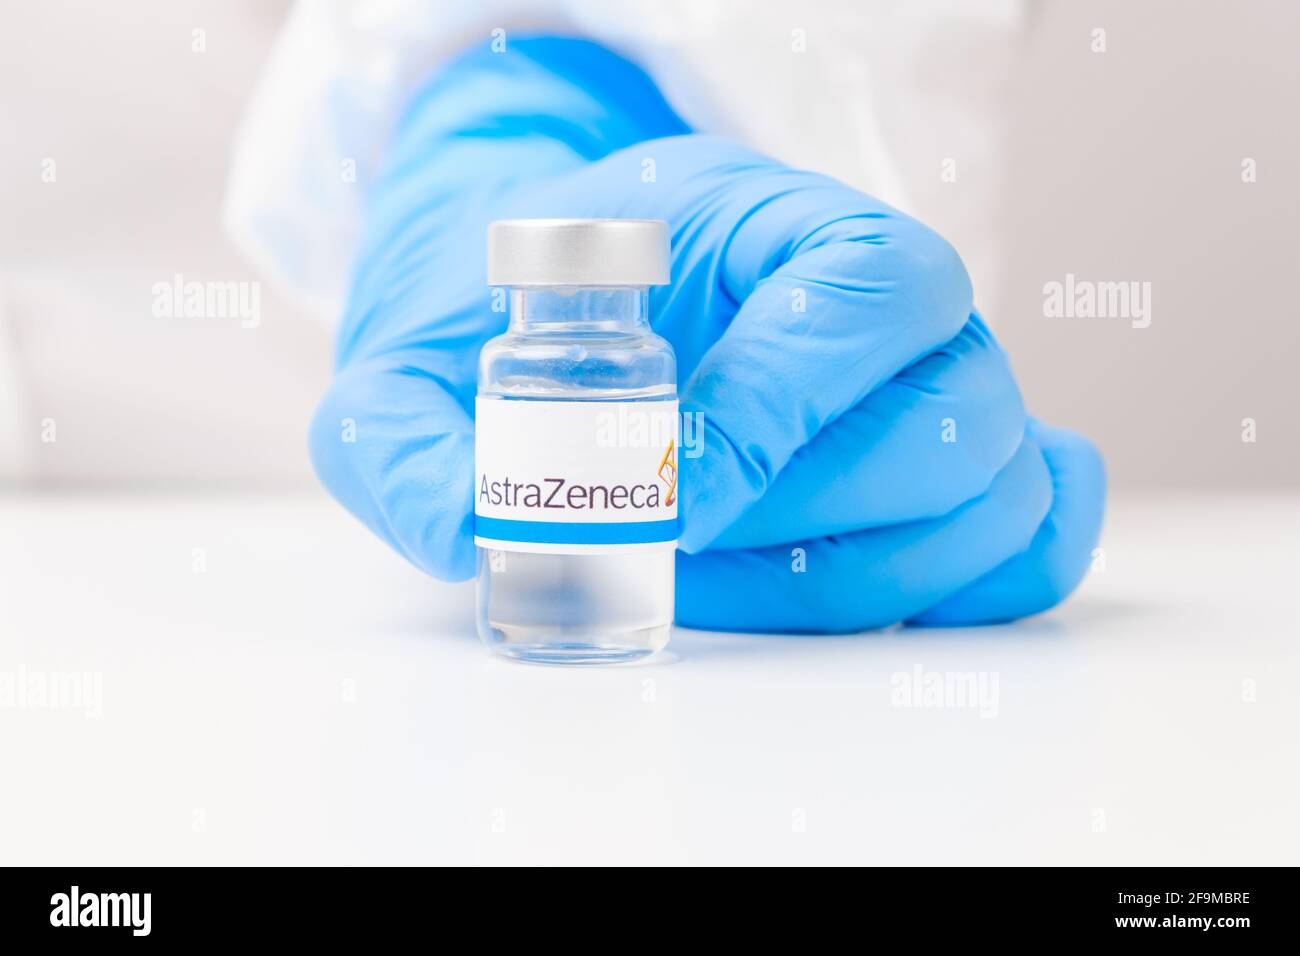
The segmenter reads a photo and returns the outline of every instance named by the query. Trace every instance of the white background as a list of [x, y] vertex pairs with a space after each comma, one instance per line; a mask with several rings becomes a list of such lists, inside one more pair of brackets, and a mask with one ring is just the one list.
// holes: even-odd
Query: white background
[[[103, 712], [0, 708], [0, 862], [38, 864], [392, 862], [1294, 863], [1300, 850], [1295, 572], [1300, 565], [1300, 504], [1294, 500], [1137, 499], [1117, 503], [1106, 539], [1106, 563], [1061, 610], [1011, 626], [971, 630], [907, 630], [847, 637], [748, 636], [678, 631], [659, 665], [606, 669], [545, 668], [497, 660], [473, 637], [472, 586], [436, 584], [407, 565], [324, 498], [7, 499], [0, 506], [0, 628], [8, 661], [46, 672], [92, 668], [103, 677]], [[981, 672], [998, 677], [997, 711], [894, 707], [890, 679], [919, 665], [927, 672]], [[194, 573], [194, 548], [202, 548], [207, 571]]]

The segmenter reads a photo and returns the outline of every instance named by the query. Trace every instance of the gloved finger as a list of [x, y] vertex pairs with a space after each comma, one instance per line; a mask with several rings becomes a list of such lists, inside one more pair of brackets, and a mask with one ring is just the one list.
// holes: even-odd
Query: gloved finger
[[[681, 547], [701, 551], [768, 489], [787, 460], [817, 432], [894, 375], [957, 335], [971, 313], [971, 286], [959, 257], [945, 239], [895, 209], [826, 177], [782, 165], [720, 138], [692, 135], [638, 144], [585, 167], [501, 197], [502, 214], [513, 216], [618, 216], [668, 219], [673, 231], [673, 286], [668, 298], [652, 300], [664, 310], [655, 328], [674, 344], [683, 373], [695, 368], [681, 390], [684, 410], [703, 413], [704, 455], [683, 485]], [[650, 183], [642, 175], [646, 156], [656, 164]]]
[[986, 490], [1020, 445], [1026, 428], [1024, 407], [1006, 356], [978, 315], [974, 313], [956, 338], [892, 378], [827, 426], [793, 456], [764, 495], [713, 543], [712, 548], [753, 548], [944, 515]]
[[971, 311], [971, 287], [963, 265], [948, 243], [924, 226], [839, 184], [780, 168], [745, 184], [747, 191], [763, 187], [765, 197], [728, 237], [724, 282], [743, 303], [717, 342], [707, 351], [682, 392], [684, 409], [703, 414], [705, 453], [683, 488], [683, 549], [701, 551], [767, 491], [795, 451], [878, 386], [959, 333]]
[[1051, 503], [1051, 480], [1041, 453], [1033, 442], [1026, 441], [985, 493], [945, 517], [801, 542], [797, 545], [744, 550], [713, 550], [677, 556], [677, 621], [686, 626], [727, 630], [797, 632], [849, 632], [898, 623], [945, 599], [1028, 546]]
[[[718, 342], [710, 349], [682, 392], [684, 408], [703, 415], [705, 448], [701, 463], [684, 486], [682, 547], [690, 552], [703, 549], [767, 491], [792, 455], [824, 427], [907, 366], [955, 336], [970, 313], [970, 286], [964, 269], [946, 242], [920, 225], [886, 219], [889, 224], [870, 238], [849, 239], [803, 251], [756, 286]], [[791, 312], [790, 302], [802, 292], [807, 315]]]
[[1041, 448], [1051, 472], [1053, 488], [1052, 507], [1027, 549], [941, 603], [912, 618], [911, 623], [934, 626], [983, 624], [1010, 620], [1045, 611], [1059, 603], [1075, 589], [1087, 571], [1100, 533], [1104, 510], [1106, 480], [1103, 462], [1096, 448], [1082, 436], [1031, 420], [1027, 433]]
[[439, 353], [416, 349], [361, 361], [342, 369], [318, 408], [310, 428], [310, 454], [320, 480], [339, 502], [419, 568], [440, 579], [457, 582], [475, 574], [475, 549], [472, 536], [474, 437], [472, 417], [453, 392], [453, 387], [431, 369], [429, 360]]

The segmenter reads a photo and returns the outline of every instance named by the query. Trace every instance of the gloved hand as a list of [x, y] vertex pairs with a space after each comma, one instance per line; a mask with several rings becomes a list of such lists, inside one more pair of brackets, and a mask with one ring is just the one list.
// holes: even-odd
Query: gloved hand
[[472, 577], [473, 403], [478, 349], [506, 326], [485, 283], [485, 229], [493, 218], [626, 217], [666, 219], [672, 234], [672, 285], [651, 291], [652, 324], [677, 350], [683, 411], [703, 413], [704, 454], [680, 458], [682, 531], [678, 555], [677, 620], [688, 626], [741, 630], [846, 631], [906, 622], [954, 624], [1004, 620], [1047, 609], [1072, 591], [1087, 568], [1101, 521], [1105, 482], [1098, 454], [1083, 438], [1027, 420], [1005, 356], [972, 306], [970, 282], [953, 248], [930, 230], [878, 201], [822, 176], [789, 168], [722, 139], [690, 133], [642, 71], [598, 46], [575, 39], [513, 40], [504, 54], [477, 49], [451, 64], [409, 107], [369, 201], [368, 224], [338, 348], [338, 375], [312, 423], [311, 448], [318, 475], [340, 501], [416, 565], [444, 580]]

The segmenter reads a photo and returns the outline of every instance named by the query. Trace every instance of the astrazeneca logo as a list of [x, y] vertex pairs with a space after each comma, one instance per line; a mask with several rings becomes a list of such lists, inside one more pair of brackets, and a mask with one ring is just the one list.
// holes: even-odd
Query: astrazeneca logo
[[[562, 510], [649, 510], [671, 505], [672, 499], [665, 496], [658, 483], [608, 484], [581, 484], [559, 477], [542, 478], [541, 483], [516, 481], [508, 476], [501, 480], [493, 480], [485, 473], [481, 479], [478, 498], [480, 504], [516, 508]], [[667, 485], [667, 495], [675, 495], [675, 483]]]
[[149, 936], [151, 928], [151, 893], [81, 893], [78, 886], [73, 885], [69, 893], [56, 893], [51, 898], [50, 924], [55, 927], [130, 927], [134, 936]]
[[497, 482], [484, 473], [481, 479], [478, 498], [481, 505], [560, 510], [626, 509], [641, 510], [672, 506], [676, 500], [677, 478], [676, 445], [670, 440], [652, 480], [645, 483], [619, 484], [582, 484], [560, 477], [544, 477], [540, 483], [517, 481], [508, 476]]

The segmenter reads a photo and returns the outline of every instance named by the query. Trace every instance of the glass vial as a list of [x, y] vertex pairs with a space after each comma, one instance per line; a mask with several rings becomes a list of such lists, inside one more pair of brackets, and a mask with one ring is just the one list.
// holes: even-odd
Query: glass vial
[[488, 235], [488, 284], [511, 289], [508, 331], [485, 344], [480, 355], [476, 414], [475, 539], [478, 546], [477, 608], [479, 637], [495, 652], [516, 660], [543, 663], [617, 663], [638, 660], [661, 650], [669, 639], [674, 607], [674, 556], [677, 534], [677, 457], [678, 427], [675, 359], [669, 344], [649, 329], [647, 287], [669, 281], [667, 224], [652, 220], [515, 220], [492, 223]]

